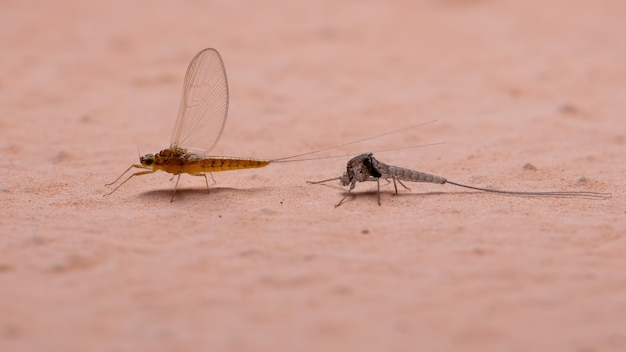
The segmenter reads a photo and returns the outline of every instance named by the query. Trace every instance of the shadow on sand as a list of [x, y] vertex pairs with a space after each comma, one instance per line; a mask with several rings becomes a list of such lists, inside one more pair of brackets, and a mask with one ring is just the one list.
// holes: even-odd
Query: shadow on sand
[[[197, 188], [181, 188], [177, 189], [173, 198], [174, 202], [179, 201], [198, 199], [205, 199], [209, 198], [217, 199], [216, 195], [227, 194], [232, 194], [243, 195], [252, 197], [257, 196], [268, 189], [263, 187], [247, 188], [215, 187], [210, 187], [209, 192], [207, 192], [206, 188]], [[159, 189], [142, 192], [138, 196], [148, 200], [169, 201], [172, 199], [173, 189]]]

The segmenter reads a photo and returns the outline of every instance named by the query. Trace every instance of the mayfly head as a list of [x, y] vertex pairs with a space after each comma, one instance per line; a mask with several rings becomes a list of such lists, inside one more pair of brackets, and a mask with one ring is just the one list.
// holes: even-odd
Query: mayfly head
[[340, 179], [340, 184], [343, 186], [347, 186], [351, 184], [351, 180], [349, 174], [348, 176], [348, 172], [344, 172], [342, 176], [340, 176], [339, 181]]
[[140, 157], [140, 163], [145, 166], [149, 166], [153, 164], [154, 162], [154, 155], [152, 154], [146, 154]]
[[371, 178], [379, 178], [381, 175], [374, 165], [373, 153], [364, 153], [357, 156], [348, 161], [346, 173], [341, 178], [342, 185], [345, 186], [354, 182], [363, 182], [368, 180]]

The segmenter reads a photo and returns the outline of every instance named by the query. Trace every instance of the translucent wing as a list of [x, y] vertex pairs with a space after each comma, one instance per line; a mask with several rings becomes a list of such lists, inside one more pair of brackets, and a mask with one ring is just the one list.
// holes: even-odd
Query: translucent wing
[[198, 53], [192, 60], [187, 70], [185, 78], [182, 98], [174, 130], [171, 139], [170, 148], [185, 148], [199, 154], [206, 154], [215, 147], [222, 133], [227, 117], [229, 97], [227, 78], [222, 58], [215, 49], [207, 48]]

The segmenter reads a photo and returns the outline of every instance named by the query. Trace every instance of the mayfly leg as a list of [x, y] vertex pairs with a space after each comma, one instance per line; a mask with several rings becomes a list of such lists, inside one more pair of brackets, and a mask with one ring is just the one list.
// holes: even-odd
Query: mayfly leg
[[[348, 190], [344, 195], [340, 201], [335, 205], [335, 207], [339, 207], [343, 202], [350, 194], [353, 189], [355, 188], [355, 184], [350, 184], [350, 186]], [[334, 177], [336, 178], [325, 179], [327, 180], [315, 181], [307, 181], [308, 184], [320, 184], [336, 180], [340, 180], [341, 182], [341, 177]], [[379, 205], [380, 203], [380, 196], [379, 194], [378, 199]]]
[[332, 178], [318, 181], [305, 181], [309, 184], [320, 184], [328, 182], [337, 180], [341, 180], [341, 177], [336, 177]]
[[133, 164], [127, 169], [117, 178], [113, 181], [110, 183], [104, 185], [106, 186], [110, 186], [116, 183], [126, 174], [133, 168], [148, 169], [147, 171], [143, 171], [134, 173], [132, 174], [122, 182], [115, 187], [112, 191], [103, 195], [103, 197], [109, 195], [113, 193], [132, 178], [132, 177], [137, 176], [139, 176], [149, 174], [156, 172], [157, 170], [138, 164]]
[[[206, 175], [206, 173], [193, 173], [189, 175], [196, 176], [200, 176], [205, 178], [206, 185], [207, 189], [207, 193], [210, 193], [210, 187], [209, 189], [208, 179]], [[212, 174], [210, 174], [213, 181], [215, 184], [215, 179], [214, 179]]]

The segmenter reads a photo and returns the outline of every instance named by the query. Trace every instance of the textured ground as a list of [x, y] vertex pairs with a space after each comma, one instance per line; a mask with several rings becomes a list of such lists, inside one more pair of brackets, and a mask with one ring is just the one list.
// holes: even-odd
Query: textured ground
[[[0, 9], [0, 205], [0, 351], [297, 351], [301, 350], [374, 351], [625, 351], [626, 345], [626, 213], [624, 152], [626, 145], [626, 3], [620, 0], [570, 1], [477, 0], [261, 2], [77, 1], [5, 1]], [[224, 134], [214, 154], [276, 159], [436, 119], [435, 123], [323, 154], [332, 155], [446, 141], [443, 145], [375, 154], [382, 161], [437, 174], [464, 184], [514, 190], [563, 190], [612, 192], [610, 200], [519, 198], [474, 192], [448, 185], [415, 185], [395, 196], [391, 185], [383, 186], [382, 207], [376, 204], [375, 184], [361, 184], [339, 209], [333, 207], [345, 192], [338, 185], [316, 186], [304, 183], [340, 175], [348, 158], [271, 165], [267, 168], [214, 174], [217, 182], [207, 196], [203, 179], [182, 176], [175, 202], [169, 202], [173, 184], [163, 172], [133, 180], [108, 198], [104, 185], [137, 160], [137, 151], [153, 153], [167, 147], [178, 107], [184, 72], [192, 56], [205, 46], [219, 49], [225, 61], [231, 88], [231, 110]]]

